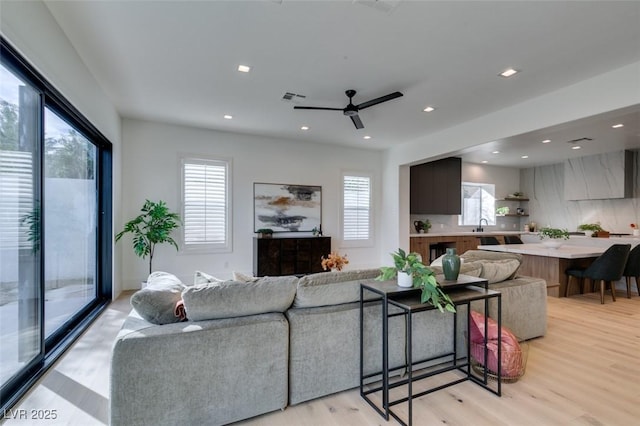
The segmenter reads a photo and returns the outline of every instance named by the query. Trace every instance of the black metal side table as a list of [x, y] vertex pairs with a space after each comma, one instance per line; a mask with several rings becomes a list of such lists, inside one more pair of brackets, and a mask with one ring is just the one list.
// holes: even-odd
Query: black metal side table
[[[488, 304], [491, 298], [497, 299], [498, 350], [497, 357], [498, 365], [496, 390], [492, 389], [488, 382], [488, 373], [486, 367], [481, 378], [471, 373], [470, 333], [467, 333], [467, 357], [459, 359], [457, 343], [457, 313], [446, 312], [441, 315], [454, 315], [453, 324], [453, 347], [451, 351], [432, 358], [413, 361], [412, 344], [412, 314], [435, 309], [431, 304], [423, 304], [420, 299], [421, 289], [398, 287], [396, 281], [369, 281], [361, 283], [360, 294], [360, 394], [386, 421], [391, 416], [404, 426], [412, 426], [412, 399], [469, 380], [501, 397], [501, 295], [499, 291], [489, 290], [487, 281], [479, 278], [460, 275], [457, 281], [445, 281], [441, 275], [437, 277], [441, 286], [450, 297], [456, 307], [466, 305], [467, 309], [467, 330], [471, 321], [471, 302], [481, 300], [485, 303], [485, 313], [489, 313]], [[382, 362], [381, 371], [364, 375], [364, 349], [363, 345], [365, 300], [368, 303], [380, 303], [382, 312]], [[404, 316], [406, 345], [405, 366], [407, 377], [390, 383], [389, 354], [389, 317]], [[450, 371], [458, 371], [462, 373], [462, 377], [444, 384], [413, 394], [413, 382]], [[426, 361], [441, 362], [439, 366], [426, 372], [414, 375], [413, 367]], [[393, 405], [408, 402], [408, 424], [392, 410]], [[389, 400], [389, 389], [407, 385], [407, 396], [394, 400]], [[365, 390], [366, 380], [381, 376], [382, 384]], [[382, 407], [378, 406], [368, 395], [382, 391]], [[488, 358], [487, 333], [484, 335], [484, 360]], [[485, 331], [488, 322], [485, 315]], [[364, 295], [367, 291], [375, 295]], [[377, 383], [380, 379], [371, 382]]]

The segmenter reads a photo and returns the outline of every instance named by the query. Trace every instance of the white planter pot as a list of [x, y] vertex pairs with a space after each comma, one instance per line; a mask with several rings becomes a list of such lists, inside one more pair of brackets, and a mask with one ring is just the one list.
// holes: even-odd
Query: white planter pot
[[584, 233], [586, 237], [592, 237], [594, 232], [594, 231], [589, 230], [585, 230]]
[[542, 244], [551, 249], [556, 249], [560, 247], [563, 243], [561, 241], [553, 239], [549, 240], [542, 241]]
[[640, 236], [640, 229], [634, 229], [633, 232], [633, 236]]
[[398, 286], [401, 287], [406, 287], [404, 288], [412, 287], [413, 283], [412, 282], [412, 277], [410, 274], [403, 272], [399, 271], [397, 275], [398, 277]]

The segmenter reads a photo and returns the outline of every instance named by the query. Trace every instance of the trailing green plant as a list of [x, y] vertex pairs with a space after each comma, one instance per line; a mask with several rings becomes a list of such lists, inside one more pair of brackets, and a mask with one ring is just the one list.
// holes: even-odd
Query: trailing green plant
[[551, 239], [569, 239], [569, 234], [567, 229], [554, 228], [548, 227], [539, 229], [539, 235], [540, 239], [548, 238]]
[[414, 288], [419, 288], [422, 290], [421, 303], [428, 303], [437, 308], [443, 313], [445, 309], [450, 312], [456, 312], [455, 307], [449, 296], [445, 293], [437, 282], [433, 270], [423, 264], [420, 254], [413, 252], [407, 253], [403, 250], [399, 248], [397, 252], [391, 253], [394, 263], [394, 267], [380, 267], [381, 274], [375, 279], [379, 281], [386, 281], [395, 278], [399, 271], [411, 275]]
[[268, 228], [261, 228], [256, 231], [256, 233], [272, 235], [274, 231], [272, 229]]
[[582, 224], [578, 226], [578, 230], [587, 231], [594, 231], [594, 232], [598, 231], [602, 231], [604, 229], [597, 223], [593, 224]]
[[152, 263], [156, 244], [168, 243], [174, 246], [178, 250], [178, 244], [170, 235], [175, 229], [179, 228], [181, 221], [178, 214], [171, 212], [164, 201], [154, 202], [146, 200], [141, 210], [142, 214], [133, 219], [125, 224], [124, 229], [115, 236], [115, 242], [119, 241], [123, 235], [129, 233], [133, 234], [133, 248], [136, 255], [142, 258], [149, 256], [149, 273], [152, 273]]

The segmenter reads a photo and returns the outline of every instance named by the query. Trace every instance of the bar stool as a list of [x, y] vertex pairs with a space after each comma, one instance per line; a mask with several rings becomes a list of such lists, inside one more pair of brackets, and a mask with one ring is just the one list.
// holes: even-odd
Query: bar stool
[[504, 238], [505, 244], [523, 244], [523, 242], [518, 236], [512, 235], [506, 235], [502, 238]]
[[579, 278], [580, 291], [583, 292], [583, 282], [584, 278], [590, 278], [593, 282], [600, 281], [600, 294], [601, 304], [604, 304], [604, 296], [605, 282], [607, 282], [611, 290], [613, 300], [615, 303], [615, 282], [621, 279], [629, 255], [631, 244], [614, 244], [606, 250], [603, 254], [596, 258], [590, 266], [586, 268], [575, 268], [567, 269], [565, 272], [568, 277], [567, 284], [565, 291], [565, 297], [568, 297], [572, 277]]
[[498, 242], [497, 238], [490, 236], [487, 237], [477, 237], [481, 239], [480, 240], [481, 245], [500, 245], [499, 240]]
[[630, 252], [623, 275], [626, 279], [627, 291], [627, 297], [631, 299], [631, 281], [632, 277], [635, 277], [636, 288], [640, 296], [640, 243]]

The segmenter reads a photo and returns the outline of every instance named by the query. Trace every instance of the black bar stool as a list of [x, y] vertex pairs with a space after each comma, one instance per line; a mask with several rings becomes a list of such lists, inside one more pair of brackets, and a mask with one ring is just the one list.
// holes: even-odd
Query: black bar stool
[[502, 238], [504, 238], [505, 244], [523, 244], [523, 241], [518, 237], [520, 236], [512, 235], [506, 235]]
[[587, 268], [572, 268], [565, 271], [568, 277], [567, 285], [565, 291], [565, 297], [569, 296], [569, 288], [571, 284], [571, 278], [575, 277], [579, 279], [580, 291], [583, 292], [583, 284], [584, 278], [590, 278], [593, 282], [600, 281], [600, 293], [601, 303], [604, 304], [604, 297], [605, 281], [609, 284], [611, 291], [613, 300], [615, 303], [615, 282], [621, 279], [628, 259], [631, 245], [629, 244], [615, 244], [610, 247], [601, 255]]
[[627, 297], [631, 299], [631, 278], [635, 277], [636, 288], [640, 296], [640, 243], [630, 252], [623, 274], [624, 277], [626, 277], [627, 293]]
[[497, 238], [491, 236], [487, 236], [485, 237], [477, 237], [480, 239], [481, 245], [500, 245], [500, 243], [497, 239]]

